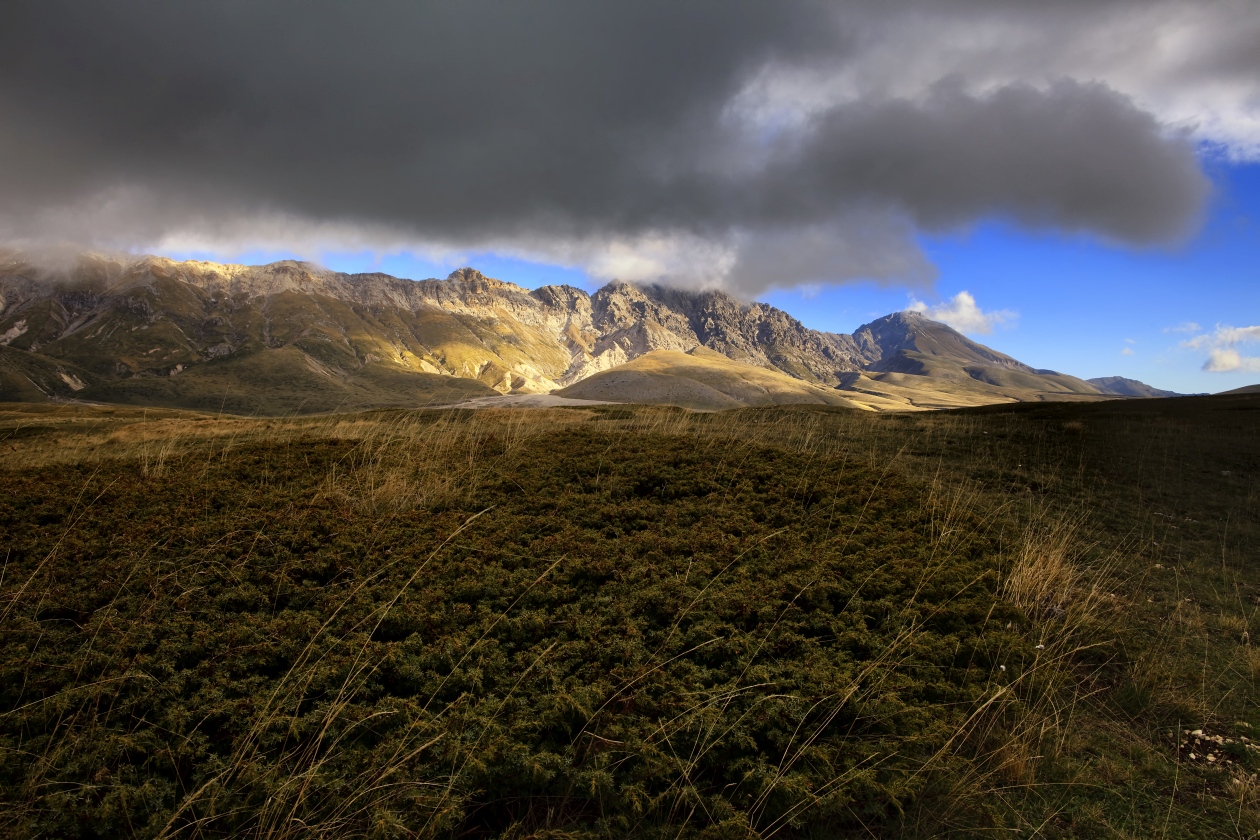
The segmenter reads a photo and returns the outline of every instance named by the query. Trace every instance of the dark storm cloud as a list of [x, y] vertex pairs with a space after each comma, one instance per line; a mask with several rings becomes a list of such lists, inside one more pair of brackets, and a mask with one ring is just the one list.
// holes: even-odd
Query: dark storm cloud
[[549, 214], [580, 220], [592, 211], [613, 219], [654, 213], [638, 181], [679, 128], [718, 109], [744, 73], [779, 47], [795, 52], [810, 41], [810, 29], [798, 16], [780, 14], [769, 4], [746, 4], [724, 11], [701, 4], [488, 3], [354, 4], [269, 2], [112, 4], [91, 8], [42, 3], [12, 7], [0, 25], [0, 61], [9, 145], [4, 178], [8, 195], [70, 195], [85, 185], [148, 183], [206, 188], [324, 218], [344, 215], [454, 232]]
[[[978, 89], [946, 73], [913, 96], [875, 85], [794, 110], [748, 96], [780, 69], [860, 67], [873, 42], [923, 25], [923, 7], [768, 3], [682, 3], [100, 3], [10, 2], [0, 10], [0, 236], [19, 240], [62, 239], [141, 247], [173, 239], [225, 245], [310, 247], [313, 239], [368, 247], [497, 246], [581, 264], [596, 273], [671, 277], [678, 282], [719, 282], [752, 294], [770, 285], [866, 276], [899, 280], [931, 276], [914, 243], [914, 228], [942, 229], [997, 215], [1034, 227], [1091, 231], [1119, 241], [1143, 244], [1167, 240], [1191, 230], [1207, 191], [1188, 138], [1104, 83], [1025, 80], [1001, 67]], [[1004, 6], [964, 3], [957, 10], [1002, 22]], [[1248, 53], [1240, 47], [1227, 60], [1245, 65]], [[967, 64], [976, 79], [989, 57]], [[1073, 8], [1064, 4], [1053, 19], [1067, 21]]]
[[946, 85], [919, 104], [896, 100], [835, 108], [818, 121], [805, 148], [789, 158], [786, 166], [768, 169], [760, 195], [772, 196], [774, 215], [792, 210], [804, 216], [821, 214], [836, 195], [891, 202], [928, 228], [946, 228], [988, 214], [1005, 214], [1028, 226], [1092, 230], [1125, 241], [1153, 244], [1184, 233], [1207, 189], [1187, 137], [1167, 137], [1155, 119], [1115, 92], [1102, 86], [1060, 82], [1044, 92], [1024, 85], [1009, 86], [978, 98]]

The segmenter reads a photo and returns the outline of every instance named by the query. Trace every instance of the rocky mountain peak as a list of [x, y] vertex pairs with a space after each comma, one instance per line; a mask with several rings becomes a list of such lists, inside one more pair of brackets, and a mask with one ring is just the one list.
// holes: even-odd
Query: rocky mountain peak
[[1012, 358], [971, 340], [945, 324], [933, 320], [920, 313], [906, 310], [889, 314], [859, 327], [852, 337], [862, 352], [872, 360], [871, 367], [877, 370], [892, 370], [900, 367], [902, 362], [893, 362], [894, 358], [910, 354], [947, 357], [964, 362], [1034, 373], [1034, 369]]
[[531, 296], [548, 306], [553, 308], [570, 309], [581, 306], [589, 311], [590, 305], [590, 295], [581, 289], [566, 284], [564, 285], [551, 285], [539, 287], [531, 292]]
[[304, 261], [288, 259], [267, 264], [263, 268], [266, 273], [273, 275], [281, 275], [293, 277], [304, 277], [327, 273], [325, 269]]
[[515, 285], [485, 275], [477, 269], [470, 267], [463, 267], [451, 272], [447, 278], [448, 282], [460, 283], [478, 290], [484, 290], [507, 287]]

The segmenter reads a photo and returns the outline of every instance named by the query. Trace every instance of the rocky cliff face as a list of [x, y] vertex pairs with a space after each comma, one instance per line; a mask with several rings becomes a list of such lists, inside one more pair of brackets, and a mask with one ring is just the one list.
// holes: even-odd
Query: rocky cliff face
[[844, 372], [859, 369], [869, 358], [850, 337], [809, 330], [781, 310], [762, 304], [747, 304], [720, 292], [691, 293], [660, 287], [611, 283], [592, 295], [570, 286], [548, 286], [532, 291], [488, 277], [468, 267], [442, 280], [409, 281], [382, 274], [343, 274], [292, 261], [254, 267], [144, 257], [132, 262], [87, 256], [68, 269], [46, 270], [12, 256], [0, 265], [0, 344], [87, 365], [101, 375], [173, 375], [195, 365], [270, 348], [297, 346], [325, 363], [344, 368], [379, 363], [479, 380], [501, 392], [547, 392], [659, 349], [687, 351], [701, 345], [742, 361], [834, 387]]
[[857, 374], [943, 376], [1001, 384], [1009, 374], [1031, 382], [1042, 373], [915, 313], [895, 313], [860, 327], [853, 336], [810, 330], [785, 312], [761, 303], [748, 304], [719, 291], [696, 292], [612, 282], [592, 295], [571, 286], [547, 286], [531, 291], [464, 267], [443, 280], [410, 281], [383, 274], [342, 274], [292, 260], [251, 267], [149, 257], [126, 259], [86, 256], [58, 269], [42, 268], [14, 254], [0, 254], [0, 357], [9, 373], [0, 372], [0, 399], [4, 389], [58, 396], [128, 380], [203, 376], [244, 367], [273, 381], [298, 364], [301, 374], [343, 383], [362, 376], [403, 388], [408, 373], [471, 380], [501, 393], [547, 393], [659, 350], [691, 351], [701, 346], [735, 360], [829, 388], [850, 388]]
[[[747, 304], [719, 291], [694, 293], [657, 286], [649, 286], [638, 289], [622, 285], [615, 286], [616, 294], [637, 294], [676, 316], [663, 325], [697, 345], [704, 346], [738, 361], [780, 370], [803, 380], [830, 385], [837, 384], [842, 373], [861, 369], [869, 360], [850, 336], [808, 329], [787, 313], [762, 303]], [[614, 288], [610, 286], [598, 294]]]

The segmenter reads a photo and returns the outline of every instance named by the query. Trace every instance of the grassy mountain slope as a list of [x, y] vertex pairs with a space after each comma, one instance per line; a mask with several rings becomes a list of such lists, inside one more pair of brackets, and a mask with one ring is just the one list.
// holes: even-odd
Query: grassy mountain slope
[[[943, 409], [1020, 402], [1067, 399], [1068, 395], [1015, 388], [1004, 388], [967, 377], [942, 377], [897, 373], [863, 373], [846, 378], [843, 388], [846, 394], [851, 392], [927, 409]], [[1086, 396], [1085, 400], [1099, 399], [1095, 396]]]
[[669, 405], [708, 410], [793, 403], [844, 406], [875, 410], [909, 410], [950, 408], [1014, 402], [1089, 401], [1110, 398], [1077, 378], [1055, 374], [1039, 374], [1005, 367], [969, 365], [954, 359], [902, 350], [894, 357], [898, 365], [914, 372], [864, 372], [845, 375], [836, 388], [823, 387], [774, 371], [737, 362], [703, 347], [685, 353], [657, 350], [556, 392], [565, 397], [632, 403]]
[[908, 404], [869, 395], [852, 395], [799, 380], [780, 372], [737, 362], [707, 348], [697, 348], [687, 353], [665, 350], [656, 350], [610, 370], [592, 376], [557, 392], [561, 396], [580, 399], [603, 400], [631, 403], [673, 405], [695, 409], [716, 410], [753, 406], [792, 404], [811, 404], [858, 408], [911, 408]]
[[[803, 367], [790, 385], [764, 369], [741, 365], [704, 348], [687, 358], [659, 350], [570, 386], [560, 393], [572, 397], [714, 409], [792, 402], [811, 402], [888, 410], [959, 407], [1009, 402], [1105, 400], [1109, 396], [1084, 380], [1050, 371], [1037, 370], [966, 338], [947, 326], [909, 311], [890, 315], [859, 328], [853, 336], [858, 347], [875, 359], [862, 371], [839, 375], [834, 387], [818, 386], [816, 377]], [[843, 401], [836, 401], [834, 391], [840, 391]], [[802, 388], [799, 379], [814, 387]]]
[[367, 364], [350, 375], [332, 364], [322, 364], [314, 354], [308, 354], [290, 345], [205, 364], [172, 377], [136, 377], [94, 385], [76, 394], [80, 399], [129, 405], [175, 407], [251, 415], [266, 415], [338, 411], [376, 407], [413, 407], [454, 402], [497, 394], [476, 380]]
[[1049, 372], [1039, 373], [1016, 368], [968, 363], [962, 360], [903, 350], [890, 361], [867, 373], [876, 382], [892, 384], [912, 390], [936, 391], [940, 395], [970, 395], [976, 399], [988, 402], [1100, 399], [1109, 397], [1087, 383], [1074, 377]]

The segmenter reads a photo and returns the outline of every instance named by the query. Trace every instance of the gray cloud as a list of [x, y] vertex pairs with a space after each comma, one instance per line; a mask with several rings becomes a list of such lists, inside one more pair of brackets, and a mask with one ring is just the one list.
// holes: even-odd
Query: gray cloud
[[[1199, 12], [1197, 31], [1206, 45], [1156, 68], [1135, 38], [1180, 21], [1177, 3], [1042, 4], [1033, 12], [1000, 4], [598, 3], [77, 3], [17, 1], [0, 8], [0, 238], [16, 241], [67, 240], [113, 247], [291, 248], [308, 253], [342, 247], [436, 251], [485, 248], [583, 266], [595, 275], [725, 286], [750, 296], [771, 287], [867, 277], [890, 282], [928, 282], [934, 273], [914, 242], [918, 230], [946, 230], [992, 216], [1037, 229], [1089, 232], [1137, 246], [1170, 241], [1193, 230], [1209, 189], [1195, 158], [1196, 141], [1222, 142], [1246, 155], [1260, 63], [1244, 35], [1258, 26], [1254, 7], [1226, 1]], [[1175, 94], [1178, 80], [1216, 109], [1193, 124]], [[1229, 48], [1215, 64], [1206, 43], [1215, 32]], [[1038, 49], [1020, 48], [1032, 33], [1044, 36]]]

